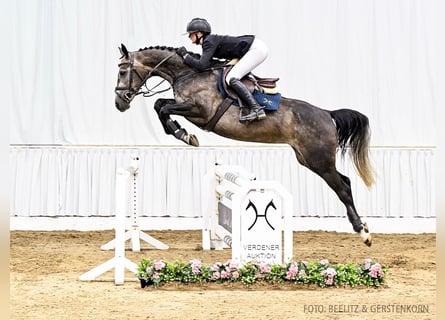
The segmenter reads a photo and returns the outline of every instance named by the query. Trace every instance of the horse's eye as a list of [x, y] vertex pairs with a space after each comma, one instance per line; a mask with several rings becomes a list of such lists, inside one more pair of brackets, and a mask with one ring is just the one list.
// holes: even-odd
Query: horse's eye
[[126, 74], [126, 70], [119, 70], [119, 74], [120, 76], [124, 76]]

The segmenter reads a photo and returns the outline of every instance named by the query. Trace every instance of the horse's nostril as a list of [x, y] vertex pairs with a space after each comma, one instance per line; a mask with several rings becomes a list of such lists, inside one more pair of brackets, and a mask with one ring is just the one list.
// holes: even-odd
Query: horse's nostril
[[120, 99], [117, 97], [115, 101], [115, 106], [118, 110], [122, 112], [126, 110], [127, 109], [126, 105], [122, 103], [121, 99]]

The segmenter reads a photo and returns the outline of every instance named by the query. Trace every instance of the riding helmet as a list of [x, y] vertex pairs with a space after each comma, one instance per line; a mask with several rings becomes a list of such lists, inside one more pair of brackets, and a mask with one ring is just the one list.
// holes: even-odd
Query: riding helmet
[[202, 18], [193, 18], [187, 25], [187, 30], [186, 28], [187, 33], [202, 32], [206, 34], [209, 33], [211, 33], [211, 27], [207, 20]]

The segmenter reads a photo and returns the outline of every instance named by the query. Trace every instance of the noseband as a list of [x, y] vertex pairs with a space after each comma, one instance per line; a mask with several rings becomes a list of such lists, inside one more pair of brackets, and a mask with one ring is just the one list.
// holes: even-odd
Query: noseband
[[[144, 78], [134, 67], [134, 53], [130, 52], [129, 55], [129, 81], [127, 87], [117, 86], [115, 88], [115, 92], [121, 99], [127, 103], [130, 103], [133, 98], [137, 95], [142, 94], [146, 97], [148, 97], [167, 91], [171, 88], [163, 89], [158, 91], [154, 91], [155, 87], [156, 88], [166, 80], [164, 79], [152, 88], [150, 89], [146, 86], [146, 82], [160, 66], [174, 55], [177, 53], [173, 52], [160, 61]], [[140, 86], [135, 90], [132, 85], [133, 81], [133, 73], [141, 80]], [[146, 91], [140, 90], [145, 84]], [[127, 62], [118, 64], [119, 67]]]

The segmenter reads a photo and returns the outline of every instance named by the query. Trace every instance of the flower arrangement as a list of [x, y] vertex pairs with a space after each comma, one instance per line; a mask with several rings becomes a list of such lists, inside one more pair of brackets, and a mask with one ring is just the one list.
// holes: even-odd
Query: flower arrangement
[[158, 287], [163, 284], [174, 282], [186, 284], [199, 283], [241, 283], [248, 286], [259, 282], [273, 284], [286, 283], [316, 285], [320, 287], [330, 287], [359, 286], [378, 287], [385, 283], [385, 279], [388, 269], [370, 259], [366, 259], [359, 265], [349, 262], [345, 264], [332, 264], [326, 259], [315, 262], [301, 261], [293, 261], [283, 265], [275, 264], [267, 264], [262, 262], [250, 261], [241, 265], [235, 261], [229, 260], [225, 263], [218, 262], [211, 265], [204, 264], [198, 258], [185, 263], [179, 260], [169, 263], [162, 260], [155, 261], [143, 257], [139, 265], [137, 276], [141, 283], [141, 287], [151, 286]]

